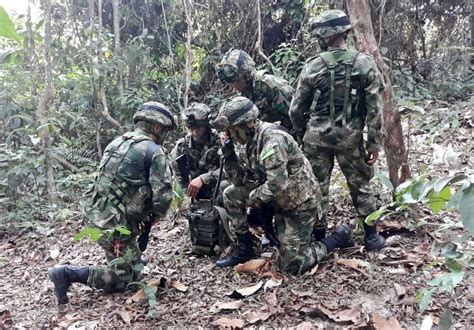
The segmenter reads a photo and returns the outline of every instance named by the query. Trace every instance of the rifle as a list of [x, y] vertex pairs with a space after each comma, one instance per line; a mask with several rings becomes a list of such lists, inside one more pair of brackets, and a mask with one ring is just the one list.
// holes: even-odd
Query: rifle
[[139, 236], [137, 240], [140, 251], [143, 252], [146, 250], [149, 240], [150, 231], [152, 226], [155, 221], [155, 218], [153, 214], [150, 214], [147, 219], [143, 222], [143, 227], [142, 232]]

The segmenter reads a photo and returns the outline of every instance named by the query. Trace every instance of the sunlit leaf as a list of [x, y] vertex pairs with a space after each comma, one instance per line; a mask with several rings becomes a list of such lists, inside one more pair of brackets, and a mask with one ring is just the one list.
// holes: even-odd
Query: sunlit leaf
[[471, 183], [467, 188], [463, 190], [462, 196], [460, 200], [459, 211], [461, 216], [461, 220], [465, 228], [472, 234], [474, 234], [474, 184]]
[[1, 6], [0, 7], [0, 37], [3, 37], [17, 41], [19, 43], [21, 43], [21, 38], [16, 31], [15, 27], [13, 23], [5, 9]]
[[101, 236], [103, 234], [101, 230], [97, 228], [87, 227], [85, 228], [84, 228], [78, 233], [74, 236], [74, 240], [77, 241], [78, 241], [87, 236], [94, 242], [96, 242]]

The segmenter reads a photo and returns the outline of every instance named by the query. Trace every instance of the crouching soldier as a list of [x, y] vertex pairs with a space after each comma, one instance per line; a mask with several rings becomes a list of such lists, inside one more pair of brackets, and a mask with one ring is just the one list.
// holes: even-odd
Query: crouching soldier
[[211, 129], [209, 122], [210, 109], [207, 105], [200, 103], [191, 103], [182, 113], [182, 118], [189, 132], [186, 136], [178, 141], [171, 153], [173, 170], [181, 186], [186, 189], [187, 195], [192, 198], [192, 204], [187, 215], [190, 224], [191, 240], [193, 244], [193, 252], [200, 254], [213, 254], [215, 246], [225, 244], [220, 236], [225, 234], [220, 226], [219, 215], [214, 205], [222, 206], [222, 190], [231, 183], [226, 179], [226, 174], [220, 171], [221, 159], [219, 153], [221, 145], [217, 130]]
[[157, 102], [147, 102], [140, 107], [133, 117], [135, 128], [133, 132], [128, 132], [112, 141], [106, 148], [99, 166], [99, 174], [92, 190], [86, 195], [87, 199], [83, 207], [83, 215], [88, 226], [100, 229], [102, 234], [98, 241], [105, 253], [109, 266], [91, 266], [57, 265], [48, 271], [50, 280], [54, 283], [54, 292], [60, 305], [68, 302], [67, 293], [71, 283], [77, 282], [109, 292], [123, 292], [129, 283], [139, 280], [141, 269], [141, 252], [137, 240], [150, 214], [156, 219], [164, 217], [172, 201], [172, 178], [171, 167], [161, 146], [168, 132], [175, 127], [174, 117], [167, 107]]
[[[310, 163], [302, 153], [293, 137], [278, 126], [258, 120], [258, 109], [253, 102], [244, 97], [236, 96], [222, 106], [218, 118], [212, 123], [218, 128], [226, 131], [223, 141], [223, 152], [225, 159], [225, 168], [233, 184], [224, 190], [224, 205], [232, 222], [238, 242], [228, 257], [218, 260], [216, 264], [221, 267], [230, 267], [254, 258], [253, 238], [249, 230], [246, 214], [246, 207], [258, 208], [264, 203], [274, 202], [275, 206], [275, 226], [280, 244], [279, 249], [278, 266], [282, 271], [292, 274], [301, 274], [320, 261], [330, 252], [337, 248], [352, 246], [351, 232], [348, 226], [344, 225], [337, 228], [335, 233], [318, 242], [312, 241], [312, 232], [316, 222], [320, 219], [322, 214], [320, 206], [321, 195], [318, 183], [312, 172]], [[238, 152], [234, 148], [234, 143], [241, 145]]]

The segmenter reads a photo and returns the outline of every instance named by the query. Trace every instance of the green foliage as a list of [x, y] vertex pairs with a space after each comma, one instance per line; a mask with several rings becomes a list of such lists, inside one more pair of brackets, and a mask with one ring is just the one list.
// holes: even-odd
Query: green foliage
[[0, 37], [2, 37], [14, 40], [18, 42], [19, 43], [21, 42], [21, 38], [18, 34], [12, 21], [9, 16], [5, 10], [1, 5], [0, 8]]
[[89, 237], [93, 242], [97, 242], [103, 234], [101, 230], [97, 228], [93, 227], [85, 227], [78, 233], [74, 236], [74, 240], [76, 241], [80, 241], [81, 239], [85, 237]]
[[288, 43], [283, 43], [278, 46], [278, 49], [269, 57], [274, 62], [275, 66], [280, 72], [276, 73], [282, 75], [286, 79], [287, 79], [292, 86], [296, 85], [298, 77], [305, 63], [304, 59], [302, 56], [301, 52], [296, 49], [292, 44]]

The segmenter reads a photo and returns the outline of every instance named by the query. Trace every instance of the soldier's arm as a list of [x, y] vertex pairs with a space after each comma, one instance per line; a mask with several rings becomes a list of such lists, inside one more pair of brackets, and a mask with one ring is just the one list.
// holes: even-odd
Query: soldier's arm
[[269, 141], [264, 141], [259, 161], [259, 162], [265, 171], [266, 177], [266, 181], [251, 192], [249, 198], [251, 204], [260, 203], [267, 203], [274, 200], [276, 194], [282, 190], [286, 189], [289, 183], [289, 178], [287, 170], [288, 154], [286, 147], [287, 145], [285, 139], [280, 135], [276, 134], [267, 140]]
[[364, 88], [366, 95], [366, 106], [367, 112], [366, 117], [367, 131], [368, 129], [367, 151], [370, 153], [381, 150], [382, 137], [381, 128], [382, 124], [381, 120], [382, 106], [382, 99], [381, 94], [383, 90], [383, 84], [380, 73], [377, 68], [372, 58], [367, 57], [367, 63], [368, 69], [366, 82]]
[[[256, 92], [259, 93], [262, 100], [265, 104], [264, 106], [271, 108], [275, 113], [288, 115], [289, 104], [292, 100], [287, 100], [284, 94], [280, 90], [275, 82], [270, 79], [273, 79], [269, 77], [265, 77], [266, 79], [256, 82]], [[263, 105], [255, 104], [259, 107]]]
[[188, 178], [184, 176], [180, 169], [180, 168], [176, 160], [178, 157], [184, 154], [184, 152], [181, 139], [176, 143], [170, 154], [170, 164], [172, 168], [175, 179], [184, 189], [185, 187], [186, 189], [185, 184], [188, 180]]
[[224, 167], [225, 171], [228, 175], [230, 180], [233, 184], [237, 186], [241, 186], [245, 184], [244, 179], [245, 175], [245, 171], [240, 162], [235, 150], [235, 146], [229, 139], [222, 148], [223, 155], [225, 159]]
[[301, 137], [304, 133], [306, 128], [307, 120], [304, 114], [309, 109], [312, 98], [312, 80], [309, 71], [308, 65], [305, 65], [299, 77], [297, 86], [292, 100], [290, 105], [289, 114], [290, 119], [295, 130], [297, 135]]
[[152, 163], [150, 168], [149, 181], [152, 191], [153, 212], [158, 218], [164, 217], [171, 203], [173, 197], [172, 186], [172, 172], [171, 165], [163, 151], [159, 148], [155, 153], [153, 157]]

